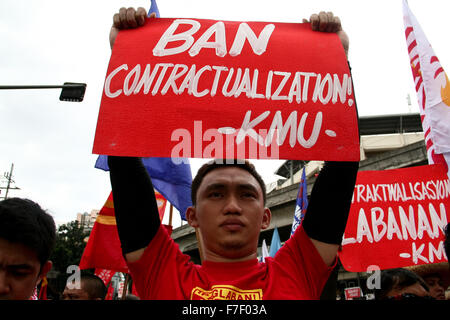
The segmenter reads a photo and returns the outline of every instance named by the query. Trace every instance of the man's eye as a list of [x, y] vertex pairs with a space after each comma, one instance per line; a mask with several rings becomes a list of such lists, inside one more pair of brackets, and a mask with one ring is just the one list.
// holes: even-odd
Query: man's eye
[[222, 193], [218, 192], [211, 192], [208, 196], [208, 197], [213, 198], [218, 198], [222, 197]]
[[18, 278], [27, 276], [30, 272], [25, 270], [13, 270], [10, 272], [14, 277], [18, 277]]
[[256, 198], [256, 195], [253, 193], [247, 192], [249, 193], [245, 193], [244, 192], [243, 197], [248, 198]]

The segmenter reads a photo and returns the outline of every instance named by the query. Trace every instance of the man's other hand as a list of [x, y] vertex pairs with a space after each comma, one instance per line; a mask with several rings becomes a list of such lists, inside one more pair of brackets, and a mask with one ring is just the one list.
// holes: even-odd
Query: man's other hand
[[[112, 50], [116, 38], [119, 31], [123, 29], [131, 29], [136, 28], [141, 26], [145, 23], [147, 16], [147, 12], [144, 8], [140, 7], [137, 10], [133, 8], [128, 8], [122, 7], [118, 13], [114, 14], [113, 19], [113, 24], [111, 28], [109, 39], [110, 39], [110, 45]], [[148, 18], [153, 18], [157, 16], [153, 12]]]

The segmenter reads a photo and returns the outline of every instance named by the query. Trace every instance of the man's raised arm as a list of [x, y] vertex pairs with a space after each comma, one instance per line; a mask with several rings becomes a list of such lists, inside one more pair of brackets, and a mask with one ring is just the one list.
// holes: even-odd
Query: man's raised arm
[[[307, 210], [303, 223], [303, 228], [315, 246], [324, 261], [328, 265], [332, 265], [335, 261], [337, 252], [341, 243], [343, 235], [345, 230], [358, 170], [359, 166], [359, 162], [337, 162], [327, 161], [321, 171], [314, 184]], [[311, 15], [310, 20], [302, 20], [306, 23], [310, 23], [313, 31], [328, 32], [333, 32], [337, 34], [343, 46], [346, 55], [348, 58], [349, 40], [347, 34], [343, 31], [339, 17], [334, 16], [332, 12], [323, 12]]]
[[117, 226], [123, 254], [128, 262], [133, 262], [138, 260], [158, 230], [161, 223], [159, 216], [158, 208], [151, 180], [140, 158], [130, 157], [118, 157], [108, 156], [108, 165], [110, 169], [110, 175]]
[[[157, 204], [152, 183], [147, 171], [140, 158], [130, 157], [119, 157], [109, 156], [108, 161], [117, 224], [118, 232], [121, 243], [123, 253], [127, 261], [131, 262], [139, 260], [145, 249], [153, 238], [158, 230], [161, 223], [159, 216]], [[118, 33], [121, 29], [136, 28], [143, 25], [147, 17], [146, 10], [141, 7], [136, 10], [133, 8], [122, 8], [114, 16], [109, 38], [112, 49]]]
[[327, 161], [318, 176], [314, 184], [306, 213], [303, 222], [303, 228], [312, 241], [324, 261], [328, 265], [332, 265], [335, 261], [337, 252], [342, 240], [343, 235], [345, 230], [358, 170], [359, 166], [359, 162], [335, 162]]

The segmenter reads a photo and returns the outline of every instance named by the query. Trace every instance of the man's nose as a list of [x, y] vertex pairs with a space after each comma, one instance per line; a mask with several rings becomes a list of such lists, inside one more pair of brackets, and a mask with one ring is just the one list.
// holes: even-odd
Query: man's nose
[[239, 205], [239, 201], [238, 197], [234, 196], [229, 196], [227, 200], [226, 205], [224, 209], [225, 214], [241, 214], [242, 210], [241, 206]]
[[0, 268], [0, 296], [4, 295], [9, 293], [10, 289], [7, 279], [5, 270], [1, 270]]

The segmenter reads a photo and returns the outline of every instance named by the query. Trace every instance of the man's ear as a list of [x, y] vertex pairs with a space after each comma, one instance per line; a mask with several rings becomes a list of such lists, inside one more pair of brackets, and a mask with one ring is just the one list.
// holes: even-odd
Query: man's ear
[[189, 207], [188, 206], [186, 213], [186, 218], [189, 225], [195, 228], [198, 227], [198, 223], [196, 213], [196, 208], [193, 206]]
[[53, 264], [52, 261], [49, 260], [42, 265], [40, 273], [36, 283], [37, 286], [40, 282], [47, 274], [51, 269]]
[[266, 207], [264, 210], [262, 222], [261, 229], [263, 230], [268, 228], [270, 224], [271, 220], [271, 213], [270, 209]]

